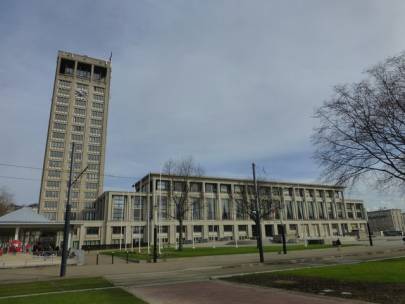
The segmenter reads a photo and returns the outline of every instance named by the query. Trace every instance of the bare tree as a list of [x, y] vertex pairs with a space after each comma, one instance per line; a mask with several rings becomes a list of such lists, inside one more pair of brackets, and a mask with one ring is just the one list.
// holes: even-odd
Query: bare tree
[[2, 187], [1, 189], [0, 187], [0, 216], [1, 216], [15, 209], [14, 197], [13, 196], [6, 188]]
[[313, 135], [313, 141], [316, 146], [315, 158], [323, 168], [323, 176], [328, 181], [333, 181], [339, 185], [353, 184], [361, 178], [373, 178], [378, 185], [399, 186], [403, 189], [405, 182], [405, 53], [398, 56], [390, 58], [366, 71], [367, 79], [358, 83], [335, 87], [333, 97], [322, 105], [315, 113], [321, 123]]
[[179, 242], [178, 249], [180, 252], [183, 248], [183, 223], [190, 209], [191, 205], [189, 200], [190, 184], [190, 179], [194, 177], [201, 177], [203, 174], [203, 170], [200, 165], [196, 164], [192, 157], [181, 159], [167, 161], [164, 165], [163, 173], [165, 174], [165, 178], [169, 178], [170, 182], [172, 186], [169, 191], [169, 196], [168, 201], [174, 203], [175, 211], [173, 216], [179, 223]]

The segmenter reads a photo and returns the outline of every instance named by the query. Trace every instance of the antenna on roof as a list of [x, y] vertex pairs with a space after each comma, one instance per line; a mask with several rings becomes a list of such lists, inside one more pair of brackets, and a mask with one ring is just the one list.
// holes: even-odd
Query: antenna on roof
[[109, 59], [109, 62], [111, 62], [112, 58], [112, 51], [111, 51]]

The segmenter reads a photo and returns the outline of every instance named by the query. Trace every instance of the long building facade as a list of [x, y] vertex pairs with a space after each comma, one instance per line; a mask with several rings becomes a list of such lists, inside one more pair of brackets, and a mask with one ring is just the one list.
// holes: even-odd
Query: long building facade
[[405, 229], [405, 225], [401, 209], [380, 209], [382, 210], [372, 211], [368, 212], [368, 217], [371, 231], [375, 233], [379, 233], [385, 231], [392, 231], [403, 232]]
[[[151, 173], [136, 183], [133, 192], [106, 191], [96, 201], [96, 220], [92, 221], [78, 222], [72, 239], [75, 247], [108, 244], [135, 246], [139, 243], [153, 244], [153, 228], [157, 227], [160, 243], [175, 245], [179, 240], [179, 224], [175, 217], [175, 205], [172, 198], [176, 195], [177, 183], [185, 182], [183, 178], [177, 179], [163, 175]], [[323, 239], [327, 242], [339, 238], [355, 238], [366, 233], [367, 214], [362, 201], [345, 199], [344, 188], [325, 185], [279, 182], [260, 183], [259, 194], [267, 195], [274, 209], [267, 217], [263, 218], [261, 230], [264, 238], [278, 238], [282, 224], [286, 229], [286, 233], [288, 241], [302, 241], [310, 239]], [[185, 243], [195, 243], [219, 240], [241, 240], [255, 238], [256, 230], [255, 224], [241, 207], [240, 203], [245, 195], [249, 201], [254, 198], [246, 189], [253, 186], [250, 180], [210, 177], [194, 177], [187, 180], [189, 184], [188, 202], [189, 206], [184, 222], [183, 238]]]
[[46, 144], [39, 200], [39, 213], [54, 221], [62, 221], [64, 217], [64, 212], [67, 199], [67, 186], [69, 177], [72, 143], [75, 143], [73, 170], [74, 177], [78, 174], [87, 166], [87, 170], [85, 174], [75, 185], [71, 192], [72, 219], [94, 220], [96, 211], [94, 207], [94, 201], [103, 192], [103, 184], [107, 123], [111, 73], [111, 62], [66, 52], [58, 51], [50, 114]]

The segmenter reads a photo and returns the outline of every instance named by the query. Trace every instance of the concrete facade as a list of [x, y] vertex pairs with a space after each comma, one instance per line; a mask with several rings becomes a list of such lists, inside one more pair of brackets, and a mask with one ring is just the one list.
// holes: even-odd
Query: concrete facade
[[[106, 191], [96, 201], [97, 221], [80, 221], [81, 227], [78, 227], [73, 236], [73, 241], [76, 246], [106, 244], [127, 244], [127, 246], [137, 246], [139, 241], [143, 243], [152, 242], [152, 232], [154, 227], [158, 227], [158, 235], [162, 243], [174, 244], [178, 243], [179, 231], [178, 221], [174, 219], [175, 206], [170, 199], [175, 181], [158, 174], [149, 174], [135, 184], [135, 192]], [[275, 182], [260, 183], [262, 189], [268, 189], [273, 205], [281, 207], [262, 221], [262, 234], [264, 238], [277, 237], [280, 233], [280, 225], [285, 224], [287, 237], [290, 241], [303, 241], [307, 239], [320, 239], [331, 240], [340, 237], [351, 237], [366, 233], [367, 215], [362, 201], [345, 199], [342, 187], [312, 184]], [[190, 207], [184, 222], [185, 229], [183, 236], [186, 243], [220, 240], [240, 240], [255, 238], [255, 223], [238, 209], [238, 200], [243, 194], [239, 192], [239, 186], [250, 187], [252, 182], [248, 180], [208, 177], [200, 178], [190, 178], [188, 182], [200, 186], [190, 187], [189, 197]]]
[[69, 177], [72, 143], [75, 143], [73, 170], [75, 176], [88, 166], [85, 174], [71, 191], [72, 219], [80, 219], [95, 220], [94, 200], [103, 192], [103, 183], [106, 137], [111, 71], [111, 62], [66, 52], [60, 51], [58, 53], [50, 114], [39, 201], [39, 212], [54, 221], [62, 221], [64, 217], [64, 211], [67, 198], [67, 185]]
[[375, 232], [388, 231], [404, 231], [404, 220], [403, 215], [401, 209], [380, 209], [382, 210], [372, 211], [367, 213], [368, 215], [370, 227], [371, 231]]

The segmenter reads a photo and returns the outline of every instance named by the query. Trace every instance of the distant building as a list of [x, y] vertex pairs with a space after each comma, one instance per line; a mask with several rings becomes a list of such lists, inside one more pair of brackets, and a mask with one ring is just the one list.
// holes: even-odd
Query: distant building
[[382, 209], [380, 210], [367, 212], [371, 231], [375, 232], [375, 233], [383, 231], [404, 231], [404, 218], [401, 209]]
[[94, 220], [96, 211], [92, 208], [94, 200], [103, 192], [103, 184], [107, 121], [111, 71], [111, 62], [62, 51], [58, 51], [47, 137], [44, 159], [40, 194], [39, 199], [39, 212], [50, 220], [63, 221], [67, 195], [67, 186], [69, 177], [72, 143], [75, 143], [75, 149], [73, 165], [73, 176], [77, 176], [87, 165], [87, 170], [85, 174], [71, 191], [72, 219]]

